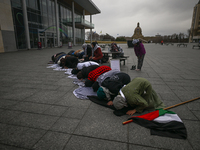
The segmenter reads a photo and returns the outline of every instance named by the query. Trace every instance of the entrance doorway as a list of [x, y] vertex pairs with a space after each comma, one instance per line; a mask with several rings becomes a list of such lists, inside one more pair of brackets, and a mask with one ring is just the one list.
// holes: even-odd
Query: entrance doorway
[[50, 48], [54, 47], [54, 42], [53, 38], [48, 38], [47, 41], [47, 47], [51, 47]]
[[48, 48], [46, 47], [50, 48], [51, 46], [51, 48], [56, 46], [57, 44], [56, 39], [57, 39], [55, 31], [47, 31], [39, 29], [38, 30], [38, 37], [39, 41], [37, 42], [41, 42], [42, 46], [42, 48]]

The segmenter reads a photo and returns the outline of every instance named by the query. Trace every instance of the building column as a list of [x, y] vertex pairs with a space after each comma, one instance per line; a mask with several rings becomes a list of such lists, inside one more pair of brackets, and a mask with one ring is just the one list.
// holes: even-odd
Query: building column
[[73, 45], [76, 45], [75, 34], [75, 21], [74, 8], [74, 2], [72, 2], [72, 21], [73, 27], [72, 27], [73, 41]]
[[53, 33], [53, 47], [55, 47], [55, 33]]
[[[90, 30], [90, 43], [92, 43], [92, 27]], [[92, 23], [92, 15], [90, 15], [90, 23]]]
[[29, 28], [28, 24], [27, 9], [26, 4], [26, 0], [21, 0], [22, 4], [23, 14], [24, 23], [25, 31], [25, 35], [26, 41], [27, 49], [31, 49], [30, 42]]
[[[85, 25], [83, 28], [82, 35], [83, 33], [82, 39], [83, 37], [83, 43], [85, 43]], [[83, 20], [85, 24], [85, 8], [83, 11]]]
[[[55, 5], [54, 3], [55, 8], [55, 12], [56, 22], [56, 27], [57, 41], [57, 45], [59, 48], [60, 44], [60, 36], [59, 25], [59, 21], [58, 8], [57, 0], [54, 1]], [[55, 46], [55, 45], [54, 44], [54, 46]]]

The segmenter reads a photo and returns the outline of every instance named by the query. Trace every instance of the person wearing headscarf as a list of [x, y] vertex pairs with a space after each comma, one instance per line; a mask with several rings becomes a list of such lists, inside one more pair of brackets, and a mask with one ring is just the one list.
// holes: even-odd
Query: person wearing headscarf
[[153, 109], [157, 109], [164, 108], [164, 104], [163, 103], [160, 99], [156, 93], [153, 89], [150, 83], [147, 79], [139, 77], [135, 78], [128, 84], [121, 89], [119, 93], [121, 93], [115, 97], [113, 101], [113, 103], [114, 107], [118, 110], [122, 109], [124, 107], [130, 106], [134, 109], [127, 112], [128, 115], [132, 115], [137, 112], [140, 113], [142, 113], [145, 109], [149, 110]]
[[100, 46], [95, 42], [92, 42], [91, 46], [92, 44], [92, 57], [91, 55], [89, 59], [92, 61], [98, 62], [99, 63], [103, 56]]
[[[135, 54], [137, 57], [138, 58], [138, 62], [136, 71], [141, 71], [142, 65], [143, 65], [144, 57], [146, 53], [146, 51], [143, 44], [137, 39], [133, 39], [132, 44], [133, 42]], [[135, 67], [132, 67], [131, 70], [135, 70], [133, 68]]]
[[83, 54], [84, 61], [88, 61], [89, 59], [92, 55], [92, 47], [89, 45], [85, 43], [82, 45], [82, 47], [84, 51], [84, 56]]
[[120, 73], [117, 73], [109, 78], [105, 79], [101, 84], [101, 85], [98, 90], [97, 93], [98, 98], [100, 99], [104, 99], [108, 101], [107, 105], [113, 105], [113, 100], [118, 94], [120, 90], [123, 86], [128, 84], [131, 80], [130, 76], [127, 74], [123, 72], [118, 72]]

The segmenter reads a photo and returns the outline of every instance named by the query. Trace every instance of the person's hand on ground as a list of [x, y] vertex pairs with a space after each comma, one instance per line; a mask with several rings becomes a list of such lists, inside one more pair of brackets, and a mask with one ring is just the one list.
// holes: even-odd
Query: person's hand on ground
[[135, 108], [134, 110], [130, 110], [126, 112], [126, 114], [131, 115], [132, 115], [136, 112]]
[[110, 106], [113, 105], [113, 101], [110, 101], [106, 104]]

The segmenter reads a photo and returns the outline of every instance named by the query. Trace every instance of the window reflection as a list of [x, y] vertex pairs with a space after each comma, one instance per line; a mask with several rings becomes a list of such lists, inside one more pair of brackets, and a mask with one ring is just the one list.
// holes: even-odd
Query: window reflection
[[[48, 37], [57, 39], [56, 32], [56, 26], [55, 9], [55, 5], [54, 0], [26, 0], [27, 9], [27, 13], [29, 29], [31, 48], [37, 48], [38, 36], [38, 29], [45, 32]], [[66, 44], [73, 41], [72, 15], [72, 11], [70, 7], [66, 6], [63, 5], [58, 2], [58, 10], [60, 38], [63, 44]], [[26, 48], [25, 40], [25, 31], [23, 17], [22, 5], [21, 0], [11, 0], [12, 11], [13, 15], [13, 20], [15, 31], [16, 40], [16, 44], [18, 49], [22, 49]], [[82, 27], [78, 26], [78, 28], [76, 25], [75, 32], [75, 39], [77, 44], [82, 44], [84, 39], [83, 38], [83, 31]], [[74, 17], [76, 24], [77, 22], [81, 23], [82, 21], [82, 15], [77, 12], [75, 12], [75, 19]], [[46, 35], [43, 33], [41, 33], [41, 35]], [[41, 44], [45, 46], [44, 42]], [[41, 40], [44, 41], [44, 39]]]

